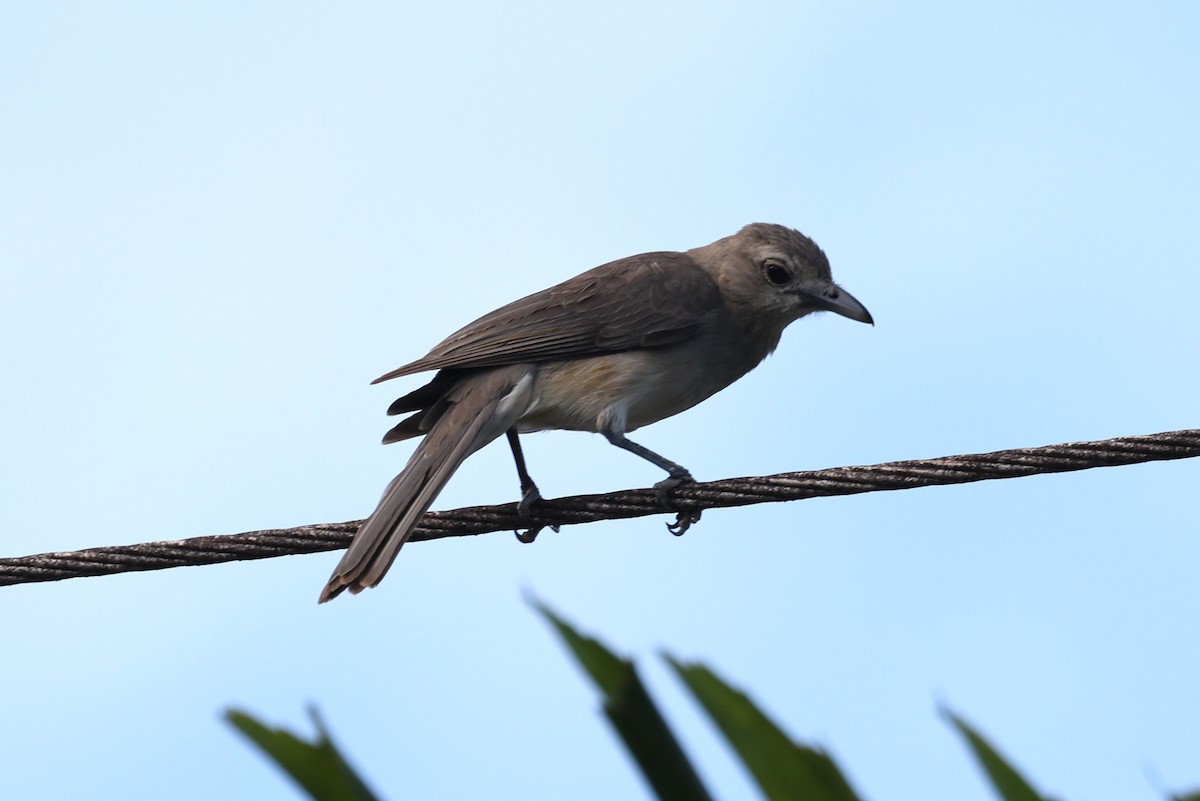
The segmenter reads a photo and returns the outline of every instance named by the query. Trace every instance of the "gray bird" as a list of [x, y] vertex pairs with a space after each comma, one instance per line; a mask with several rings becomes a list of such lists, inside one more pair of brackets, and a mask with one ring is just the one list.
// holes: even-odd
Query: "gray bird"
[[[827, 256], [809, 237], [781, 225], [756, 223], [711, 244], [684, 252], [653, 252], [614, 261], [495, 310], [451, 335], [425, 356], [379, 377], [374, 383], [429, 370], [438, 370], [429, 383], [393, 402], [387, 414], [413, 413], [385, 434], [384, 444], [425, 435], [403, 470], [387, 487], [376, 510], [364, 521], [321, 594], [322, 603], [349, 589], [353, 594], [379, 583], [418, 523], [457, 468], [473, 451], [506, 434], [515, 459], [522, 495], [520, 509], [524, 514], [541, 497], [525, 466], [517, 433], [554, 429], [590, 431], [662, 468], [669, 476], [655, 485], [660, 501], [669, 509], [669, 491], [693, 479], [687, 469], [626, 438], [626, 433], [688, 409], [739, 379], [775, 349], [786, 326], [813, 311], [830, 311], [863, 323], [874, 323], [869, 311], [832, 280]], [[697, 518], [696, 512], [681, 512], [673, 530], [681, 531]]]

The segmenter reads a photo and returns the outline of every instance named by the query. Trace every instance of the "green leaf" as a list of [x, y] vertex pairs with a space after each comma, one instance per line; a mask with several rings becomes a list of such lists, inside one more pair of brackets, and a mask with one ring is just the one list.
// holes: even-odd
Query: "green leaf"
[[1039, 794], [1010, 763], [1003, 758], [983, 737], [980, 733], [948, 709], [942, 708], [942, 713], [961, 734], [991, 782], [998, 795], [1005, 801], [1049, 801], [1048, 797]]
[[831, 757], [824, 751], [795, 743], [742, 692], [726, 684], [709, 669], [701, 664], [685, 664], [667, 655], [665, 657], [732, 746], [767, 798], [774, 800], [804, 799], [808, 801], [858, 801], [858, 797]]
[[254, 743], [306, 792], [317, 801], [379, 801], [343, 757], [331, 740], [315, 708], [309, 711], [318, 735], [311, 744], [284, 729], [270, 728], [243, 711], [231, 709], [225, 712], [226, 720]]
[[582, 635], [541, 602], [531, 599], [530, 603], [547, 619], [563, 638], [570, 650], [604, 695], [603, 710], [656, 795], [665, 801], [711, 801], [711, 797], [645, 688], [631, 662], [616, 655], [594, 638]]
[[1200, 801], [1200, 790], [1172, 796], [1170, 801]]

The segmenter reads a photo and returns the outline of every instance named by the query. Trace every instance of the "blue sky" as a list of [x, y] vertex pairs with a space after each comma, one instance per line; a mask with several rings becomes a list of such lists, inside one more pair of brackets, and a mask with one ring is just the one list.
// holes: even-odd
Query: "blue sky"
[[[11, 4], [0, 12], [0, 351], [5, 373], [0, 481], [5, 556], [364, 517], [406, 457], [406, 446], [379, 447], [387, 404], [420, 378], [369, 387], [370, 378], [419, 356], [448, 333], [494, 307], [615, 257], [705, 244], [752, 221], [785, 222], [812, 236], [829, 253], [835, 276], [873, 311], [874, 329], [824, 314], [795, 323], [775, 355], [731, 389], [636, 438], [706, 479], [934, 456], [1199, 426], [1200, 8], [1196, 3], [1007, 5], [828, 3], [350, 4]], [[1, 670], [0, 769], [12, 797], [109, 798], [296, 797], [217, 717], [230, 704], [300, 729], [313, 702], [374, 785], [390, 798], [625, 798], [647, 793], [597, 711], [595, 694], [520, 596], [530, 590], [583, 628], [643, 660], [652, 687], [721, 798], [753, 797], [747, 779], [656, 657], [660, 649], [704, 661], [754, 695], [794, 735], [829, 747], [872, 799], [990, 798], [935, 705], [946, 703], [988, 733], [1044, 790], [1067, 798], [1149, 799], [1200, 784], [1195, 745], [1197, 645], [1195, 463], [1184, 462], [713, 512], [678, 540], [656, 518], [569, 528], [524, 547], [506, 534], [408, 547], [380, 589], [318, 607], [315, 600], [337, 554], [0, 589], [8, 653]], [[546, 433], [526, 438], [531, 470], [549, 497], [652, 484], [657, 470], [585, 433]], [[442, 495], [437, 508], [516, 500], [517, 484], [503, 443], [473, 456]]]

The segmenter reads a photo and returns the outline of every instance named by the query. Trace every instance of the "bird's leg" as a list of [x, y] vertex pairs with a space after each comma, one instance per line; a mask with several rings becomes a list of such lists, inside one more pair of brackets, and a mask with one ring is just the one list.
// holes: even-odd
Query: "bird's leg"
[[666, 509], [677, 513], [676, 522], [666, 525], [673, 535], [679, 536], [686, 532], [689, 527], [700, 520], [702, 509], [681, 509], [669, 499], [671, 491], [686, 483], [694, 483], [694, 479], [686, 468], [628, 439], [619, 431], [606, 429], [602, 432], [608, 441], [615, 446], [630, 452], [667, 471], [668, 477], [656, 483], [654, 489], [659, 503]]
[[[528, 472], [516, 428], [511, 428], [505, 433], [512, 452], [518, 474], [522, 496], [518, 506], [518, 514], [522, 517], [530, 516], [533, 505], [542, 499], [540, 492]], [[541, 526], [522, 532], [514, 532], [521, 543], [532, 543], [541, 529]], [[558, 531], [558, 526], [551, 526], [554, 531]]]
[[542, 499], [540, 493], [535, 483], [529, 474], [516, 429], [512, 427], [505, 433], [512, 452], [518, 474], [522, 496], [518, 509], [521, 516], [529, 516], [533, 504]]

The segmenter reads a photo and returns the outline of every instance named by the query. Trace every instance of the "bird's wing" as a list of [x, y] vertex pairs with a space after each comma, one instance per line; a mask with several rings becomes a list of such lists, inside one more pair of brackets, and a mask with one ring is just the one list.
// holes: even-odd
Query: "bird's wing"
[[374, 383], [407, 374], [442, 368], [469, 368], [566, 359], [640, 348], [660, 347], [690, 338], [707, 318], [721, 313], [723, 305], [718, 288], [710, 276], [685, 253], [659, 252], [639, 255], [602, 265], [562, 283], [509, 304], [469, 324], [432, 349], [428, 355], [379, 377]]

